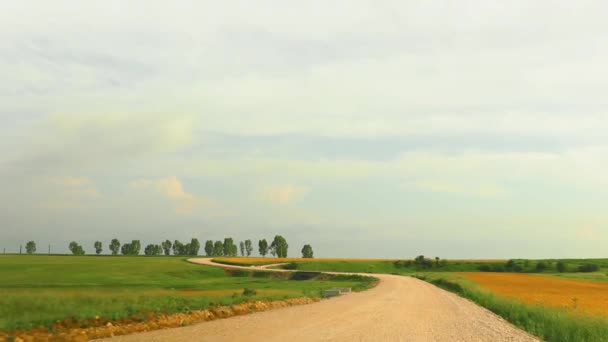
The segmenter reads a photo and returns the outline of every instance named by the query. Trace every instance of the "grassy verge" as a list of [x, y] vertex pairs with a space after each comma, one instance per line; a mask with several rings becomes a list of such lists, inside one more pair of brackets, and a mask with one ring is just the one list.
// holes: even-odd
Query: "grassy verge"
[[537, 305], [529, 305], [513, 300], [500, 297], [482, 289], [470, 281], [453, 274], [438, 274], [428, 273], [426, 274], [415, 274], [417, 278], [424, 280], [446, 290], [453, 292], [486, 308], [526, 331], [547, 341], [556, 342], [583, 342], [608, 341], [608, 320], [603, 318], [588, 316], [574, 315], [568, 311]]
[[249, 260], [242, 258], [245, 260], [239, 260], [235, 258], [215, 258], [211, 260], [217, 263], [236, 266], [258, 266], [269, 265], [277, 263], [281, 263], [281, 261], [273, 259], [265, 260]]
[[179, 257], [136, 257], [52, 256], [0, 256], [0, 330], [7, 331], [45, 326], [50, 327], [59, 320], [87, 321], [99, 317], [110, 320], [129, 318], [143, 319], [150, 313], [173, 313], [200, 310], [219, 305], [231, 305], [254, 300], [275, 300], [302, 297], [320, 297], [323, 290], [334, 287], [351, 287], [355, 289], [363, 289], [373, 286], [373, 279], [336, 276], [316, 273], [301, 275], [308, 272], [298, 272], [290, 277], [268, 272], [241, 270], [236, 271], [192, 264]]

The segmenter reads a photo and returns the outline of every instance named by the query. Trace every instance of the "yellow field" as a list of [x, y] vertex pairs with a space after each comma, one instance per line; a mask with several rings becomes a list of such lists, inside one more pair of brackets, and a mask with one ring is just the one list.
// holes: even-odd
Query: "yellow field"
[[564, 279], [548, 276], [524, 274], [500, 273], [479, 273], [468, 272], [459, 274], [473, 281], [483, 287], [499, 295], [516, 299], [526, 303], [539, 304], [568, 309], [575, 313], [599, 315], [608, 317], [608, 283], [569, 279]]

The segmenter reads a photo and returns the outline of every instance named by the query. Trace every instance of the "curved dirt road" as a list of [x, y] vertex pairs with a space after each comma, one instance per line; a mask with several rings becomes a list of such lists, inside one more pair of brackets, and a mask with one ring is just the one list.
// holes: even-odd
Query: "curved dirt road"
[[[455, 295], [415, 278], [393, 275], [373, 274], [382, 281], [374, 288], [363, 292], [350, 294], [313, 304], [291, 307], [202, 323], [186, 327], [162, 330], [117, 337], [112, 340], [118, 341], [279, 341], [283, 342], [308, 341], [484, 341], [492, 342], [511, 341], [538, 341], [487, 310]], [[196, 263], [219, 266], [208, 259], [191, 259]]]

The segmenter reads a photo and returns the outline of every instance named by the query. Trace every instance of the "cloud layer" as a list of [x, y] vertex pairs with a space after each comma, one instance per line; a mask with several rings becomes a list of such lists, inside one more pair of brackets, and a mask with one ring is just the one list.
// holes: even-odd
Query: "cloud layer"
[[[237, 239], [269, 237], [282, 232], [294, 246], [312, 242], [317, 256], [410, 257], [421, 253], [452, 257], [497, 257], [602, 256], [608, 235], [608, 218], [601, 204], [608, 200], [608, 159], [607, 44], [606, 3], [602, 1], [473, 2], [357, 1], [259, 2], [223, 1], [125, 1], [83, 2], [64, 0], [48, 5], [27, 1], [0, 4], [0, 74], [4, 75], [0, 87], [0, 218], [0, 239], [8, 248], [35, 237], [61, 247], [73, 239], [109, 239], [116, 236], [146, 240], [233, 237]], [[369, 241], [386, 246], [382, 251], [369, 246]]]

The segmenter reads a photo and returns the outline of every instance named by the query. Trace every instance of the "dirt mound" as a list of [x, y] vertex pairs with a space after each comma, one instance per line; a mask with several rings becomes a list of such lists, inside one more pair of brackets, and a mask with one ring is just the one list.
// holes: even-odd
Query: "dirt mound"
[[77, 342], [122, 335], [168, 328], [182, 327], [200, 322], [264, 311], [279, 308], [312, 303], [319, 300], [308, 298], [296, 298], [292, 299], [266, 302], [260, 301], [247, 302], [231, 306], [219, 306], [203, 310], [199, 310], [186, 313], [164, 314], [160, 315], [152, 314], [129, 318], [116, 321], [109, 321], [99, 317], [95, 319], [85, 321], [67, 320], [58, 322], [50, 329], [43, 327], [26, 331], [19, 331], [8, 333], [0, 331], [0, 341], [31, 342], [64, 342], [73, 341]]

